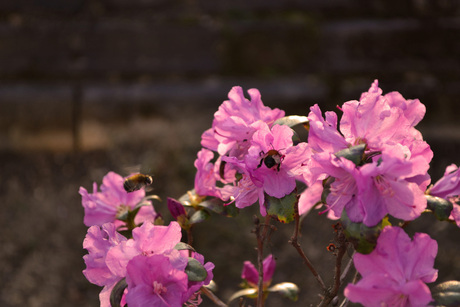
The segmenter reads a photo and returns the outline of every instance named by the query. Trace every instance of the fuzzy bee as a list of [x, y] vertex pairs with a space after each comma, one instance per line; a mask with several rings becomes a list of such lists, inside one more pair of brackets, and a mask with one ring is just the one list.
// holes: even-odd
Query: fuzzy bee
[[141, 189], [153, 183], [153, 179], [151, 176], [142, 174], [136, 174], [126, 178], [123, 185], [124, 189], [128, 192], [133, 192]]
[[260, 155], [262, 157], [259, 164], [257, 168], [260, 168], [264, 163], [266, 167], [270, 169], [276, 167], [277, 171], [281, 170], [280, 169], [281, 163], [284, 158], [284, 155], [281, 155], [277, 150], [273, 149], [272, 149], [265, 153], [261, 150]]

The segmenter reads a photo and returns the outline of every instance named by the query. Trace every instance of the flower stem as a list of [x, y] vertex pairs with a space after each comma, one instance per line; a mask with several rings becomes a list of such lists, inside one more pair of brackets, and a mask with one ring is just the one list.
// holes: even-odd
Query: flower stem
[[220, 307], [228, 307], [228, 305], [223, 302], [211, 291], [205, 287], [204, 286], [199, 290], [205, 295], [216, 305]]
[[263, 307], [264, 305], [263, 272], [263, 250], [264, 242], [267, 237], [268, 231], [270, 228], [270, 217], [268, 214], [265, 218], [265, 223], [260, 225], [258, 218], [255, 219], [256, 226], [255, 231], [257, 239], [258, 263], [258, 273], [259, 277], [258, 282], [258, 288], [257, 307]]
[[304, 262], [316, 279], [320, 286], [323, 291], [326, 291], [326, 287], [321, 277], [303, 251], [299, 243], [298, 242], [298, 237], [300, 224], [299, 221], [300, 220], [298, 208], [298, 196], [294, 207], [295, 209], [295, 226], [294, 233], [289, 242], [297, 251], [304, 261]]

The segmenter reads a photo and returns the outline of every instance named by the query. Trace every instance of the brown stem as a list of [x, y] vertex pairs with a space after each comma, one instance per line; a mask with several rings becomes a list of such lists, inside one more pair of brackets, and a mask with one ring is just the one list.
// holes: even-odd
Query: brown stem
[[356, 252], [357, 251], [353, 251], [353, 254], [352, 254], [350, 259], [341, 275], [340, 280], [342, 282], [344, 281], [353, 264], [353, 258]]
[[336, 257], [336, 261], [334, 279], [334, 284], [332, 288], [327, 290], [325, 295], [322, 301], [319, 305], [320, 306], [327, 306], [334, 298], [337, 294], [341, 285], [341, 270], [342, 260], [344, 255], [346, 251], [346, 245], [344, 244], [340, 244], [338, 248], [338, 251]]
[[[265, 223], [260, 225], [257, 218], [256, 223], [256, 231], [255, 229], [257, 240], [258, 264], [258, 273], [259, 277], [258, 282], [258, 288], [257, 307], [263, 307], [264, 305], [263, 277], [263, 250], [264, 242], [267, 237], [268, 231], [270, 227], [270, 217], [268, 214], [265, 218]], [[261, 227], [264, 229], [261, 231]]]
[[290, 242], [297, 251], [304, 261], [304, 262], [316, 279], [320, 286], [323, 291], [325, 291], [326, 287], [321, 277], [303, 251], [298, 241], [299, 230], [300, 224], [299, 220], [300, 220], [298, 208], [298, 197], [294, 207], [295, 209], [295, 226], [294, 233], [289, 242]]
[[214, 304], [220, 307], [228, 307], [228, 305], [223, 302], [211, 291], [205, 287], [201, 287], [201, 289], [200, 289], [203, 294], [207, 296], [210, 300], [214, 302]]
[[[188, 245], [193, 246], [192, 243], [193, 245], [193, 236], [192, 229], [193, 225], [189, 226], [191, 227], [188, 227], [186, 231], [187, 235], [187, 243]], [[192, 255], [192, 251], [190, 249], [189, 251], [189, 257], [193, 256]]]

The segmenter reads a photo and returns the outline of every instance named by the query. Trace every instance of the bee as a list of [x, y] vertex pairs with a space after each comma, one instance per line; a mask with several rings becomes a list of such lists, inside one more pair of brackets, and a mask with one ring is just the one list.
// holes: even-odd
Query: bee
[[126, 178], [123, 185], [124, 189], [128, 192], [133, 192], [141, 189], [153, 183], [153, 179], [151, 176], [142, 174], [136, 174]]
[[280, 154], [279, 151], [275, 150], [276, 149], [272, 149], [265, 153], [262, 151], [258, 154], [262, 157], [259, 164], [257, 168], [260, 168], [264, 163], [267, 168], [271, 169], [275, 167], [278, 172], [280, 169], [281, 163], [283, 160], [285, 156]]

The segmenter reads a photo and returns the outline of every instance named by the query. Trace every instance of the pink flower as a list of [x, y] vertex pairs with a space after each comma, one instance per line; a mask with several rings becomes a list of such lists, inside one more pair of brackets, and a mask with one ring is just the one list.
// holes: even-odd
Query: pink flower
[[[236, 170], [230, 168], [226, 165], [221, 163], [223, 162], [219, 158], [214, 165], [210, 161], [214, 158], [214, 154], [212, 151], [203, 148], [198, 152], [198, 156], [194, 164], [197, 170], [195, 178], [195, 190], [198, 195], [203, 196], [213, 196], [226, 201], [230, 198], [232, 190], [230, 186], [226, 185], [222, 187], [217, 186], [217, 182], [226, 183], [234, 182]], [[221, 165], [223, 166], [224, 178], [221, 177]]]
[[425, 113], [425, 107], [417, 100], [405, 101], [401, 95], [395, 92], [388, 96], [382, 96], [382, 91], [378, 86], [378, 82], [376, 79], [367, 92], [363, 93], [359, 101], [351, 101], [347, 102], [342, 105], [343, 115], [340, 124], [340, 129], [347, 141], [354, 145], [358, 144], [364, 141], [371, 150], [379, 149], [386, 143], [399, 143], [408, 138], [413, 138], [420, 135], [413, 127], [422, 119]]
[[435, 183], [433, 187], [429, 190], [431, 195], [443, 198], [449, 200], [453, 205], [453, 209], [451, 213], [450, 218], [454, 220], [459, 228], [460, 226], [460, 205], [458, 205], [460, 193], [460, 169], [454, 164], [452, 164], [446, 168], [446, 169], [443, 177]]
[[128, 285], [128, 292], [126, 296], [126, 301], [131, 307], [156, 306], [160, 307], [181, 306], [184, 302], [181, 295], [186, 292], [188, 279], [187, 275], [184, 271], [187, 264], [186, 260], [179, 265], [171, 263], [171, 259], [164, 255], [156, 254], [148, 257], [141, 255], [135, 257], [128, 263], [126, 280]]
[[221, 155], [227, 154], [241, 158], [241, 154], [244, 154], [249, 146], [248, 142], [251, 138], [255, 130], [250, 124], [260, 120], [268, 124], [272, 124], [276, 120], [284, 116], [284, 111], [277, 109], [272, 109], [263, 105], [260, 93], [257, 89], [252, 89], [248, 90], [251, 100], [245, 99], [242, 87], [234, 86], [228, 95], [229, 100], [223, 102], [214, 116], [212, 128], [204, 133], [202, 139], [202, 146], [217, 152]]
[[328, 152], [333, 153], [346, 148], [350, 145], [343, 136], [337, 129], [337, 114], [334, 112], [326, 112], [325, 115], [326, 119], [323, 119], [319, 106], [316, 104], [310, 108], [310, 113], [308, 116], [310, 128], [308, 137], [308, 141], [314, 151], [319, 152]]
[[430, 195], [436, 196], [447, 199], [448, 197], [460, 195], [460, 169], [454, 164], [450, 164], [446, 169], [444, 175], [441, 179], [436, 182], [430, 190]]
[[266, 216], [265, 199], [264, 193], [277, 198], [281, 198], [293, 192], [296, 186], [296, 179], [303, 179], [303, 171], [307, 171], [307, 163], [309, 156], [308, 145], [303, 143], [293, 146], [292, 138], [293, 132], [289, 127], [280, 125], [274, 125], [271, 130], [266, 123], [258, 122], [253, 124], [254, 127], [258, 127], [251, 140], [251, 146], [248, 151], [243, 160], [233, 157], [223, 157], [224, 161], [234, 166], [242, 176], [233, 192], [236, 207], [241, 208], [251, 205], [258, 199], [260, 206], [260, 211], [263, 216]]
[[[429, 166], [422, 157], [409, 160], [405, 159], [403, 150], [397, 151], [398, 147], [395, 146], [391, 152], [383, 152], [378, 162], [370, 163], [363, 165], [360, 169], [360, 175], [357, 179], [357, 183], [359, 192], [358, 196], [362, 207], [362, 220], [365, 225], [370, 226], [376, 225], [387, 213], [399, 219], [406, 220], [413, 220], [418, 217], [425, 210], [427, 203], [424, 193], [417, 184], [406, 179], [419, 175], [426, 174], [428, 170]], [[349, 216], [352, 221], [356, 221], [350, 214]]]
[[[263, 288], [265, 289], [270, 285], [276, 267], [276, 263], [274, 258], [272, 254], [270, 254], [264, 259], [263, 264]], [[257, 287], [258, 285], [259, 276], [258, 271], [254, 265], [249, 261], [245, 261], [244, 266], [242, 272], [241, 278], [246, 280], [251, 287]]]
[[389, 226], [384, 228], [377, 241], [377, 246], [369, 255], [355, 254], [353, 261], [362, 278], [357, 284], [349, 284], [344, 291], [345, 296], [353, 302], [361, 303], [365, 306], [425, 306], [433, 299], [426, 283], [434, 282], [437, 278], [437, 270], [433, 268], [434, 262], [437, 252], [437, 242], [424, 233], [417, 233], [412, 241], [402, 228]]
[[[192, 253], [192, 257], [199, 261], [207, 272], [207, 277], [202, 281], [189, 281], [185, 269], [188, 263], [189, 251], [185, 250], [181, 251], [174, 249], [181, 238], [181, 228], [177, 222], [173, 222], [168, 226], [157, 226], [147, 222], [132, 231], [133, 238], [128, 240], [116, 232], [114, 224], [105, 224], [101, 229], [97, 226], [91, 227], [84, 242], [84, 246], [90, 254], [83, 256], [88, 268], [83, 272], [89, 281], [104, 287], [100, 294], [101, 307], [110, 306], [109, 300], [112, 289], [119, 280], [126, 277], [128, 285], [125, 296], [129, 305], [140, 306], [144, 303], [152, 304], [157, 303], [161, 306], [166, 302], [172, 306], [180, 306], [191, 298], [199, 302], [199, 295], [195, 293], [204, 285], [208, 284], [213, 276], [212, 271], [215, 265], [210, 262], [204, 263], [204, 257], [196, 252]], [[163, 266], [159, 269], [153, 268], [158, 265]]]
[[127, 239], [116, 231], [116, 226], [111, 223], [107, 223], [102, 226], [93, 226], [89, 228], [86, 236], [83, 242], [83, 248], [87, 250], [88, 254], [83, 257], [87, 268], [82, 272], [91, 283], [101, 286], [112, 284], [117, 282], [120, 279], [112, 273], [107, 266], [105, 261], [107, 253], [109, 249], [127, 240]]
[[[430, 181], [427, 170], [433, 154], [427, 143], [423, 141], [421, 134], [414, 127], [425, 115], [425, 107], [417, 100], [406, 100], [397, 92], [383, 96], [376, 80], [368, 91], [363, 93], [359, 101], [349, 101], [342, 105], [343, 116], [340, 121], [340, 132], [337, 128], [337, 116], [332, 112], [326, 113], [326, 119], [322, 118], [318, 105], [313, 106], [309, 115], [310, 130], [309, 135], [309, 145], [312, 151], [312, 157], [308, 164], [308, 172], [304, 173], [304, 181], [310, 185], [329, 176], [334, 179], [330, 186], [330, 192], [326, 199], [328, 207], [336, 218], [340, 217], [344, 208], [352, 222], [363, 222], [368, 226], [374, 226], [388, 213], [398, 218], [411, 220], [419, 216], [426, 206], [426, 201], [423, 194]], [[358, 163], [354, 163], [342, 157], [338, 159], [335, 155], [349, 147], [365, 144], [363, 160]]]
[[258, 188], [251, 179], [248, 173], [243, 173], [241, 178], [233, 189], [233, 201], [228, 204], [235, 202], [235, 206], [241, 209], [252, 205], [259, 200], [260, 204], [260, 211], [263, 216], [267, 215], [266, 214], [266, 209], [264, 205], [264, 196], [263, 189]]
[[[113, 172], [109, 172], [103, 179], [100, 192], [97, 191], [97, 184], [93, 183], [93, 193], [88, 193], [86, 189], [81, 186], [79, 192], [82, 197], [82, 204], [85, 211], [84, 224], [89, 227], [95, 225], [101, 226], [105, 223], [112, 222], [117, 226], [123, 225], [123, 222], [116, 219], [128, 210], [132, 210], [145, 196], [145, 191], [141, 189], [137, 191], [129, 193], [123, 189], [124, 178]], [[135, 218], [135, 223], [139, 224], [145, 221], [154, 221], [156, 214], [152, 206], [142, 206]]]
[[110, 307], [110, 295], [113, 288], [121, 278], [111, 272], [105, 261], [107, 253], [112, 247], [116, 246], [127, 239], [116, 231], [116, 226], [112, 223], [105, 223], [102, 227], [94, 225], [89, 228], [83, 243], [83, 246], [89, 253], [83, 257], [87, 268], [82, 272], [88, 280], [92, 283], [100, 286], [104, 286], [99, 295], [101, 304], [100, 307]]
[[181, 238], [181, 226], [176, 222], [171, 222], [169, 226], [164, 226], [154, 225], [151, 223], [145, 223], [141, 226], [136, 228], [132, 231], [133, 238], [122, 242], [118, 245], [110, 249], [107, 254], [106, 262], [111, 271], [116, 275], [122, 277], [126, 276], [126, 266], [131, 259], [138, 255], [166, 254], [171, 252], [174, 248], [176, 244], [180, 242]]
[[[192, 257], [197, 260], [198, 260], [200, 264], [202, 264], [207, 273], [207, 278], [203, 281], [198, 282], [198, 281], [192, 282], [194, 281], [188, 281], [188, 287], [187, 292], [183, 294], [183, 302], [188, 301], [194, 298], [194, 294], [198, 292], [203, 285], [208, 285], [211, 281], [213, 278], [213, 274], [212, 270], [214, 269], [215, 265], [211, 262], [209, 262], [205, 263], [204, 258], [204, 256], [198, 253], [194, 252], [192, 252]], [[189, 256], [188, 251], [184, 250], [180, 252], [185, 259]]]
[[318, 180], [317, 182], [310, 186], [304, 191], [302, 193], [299, 198], [299, 204], [298, 202], [299, 211], [299, 215], [303, 215], [309, 212], [315, 205], [316, 204], [321, 201], [321, 197], [323, 190], [322, 180]]

